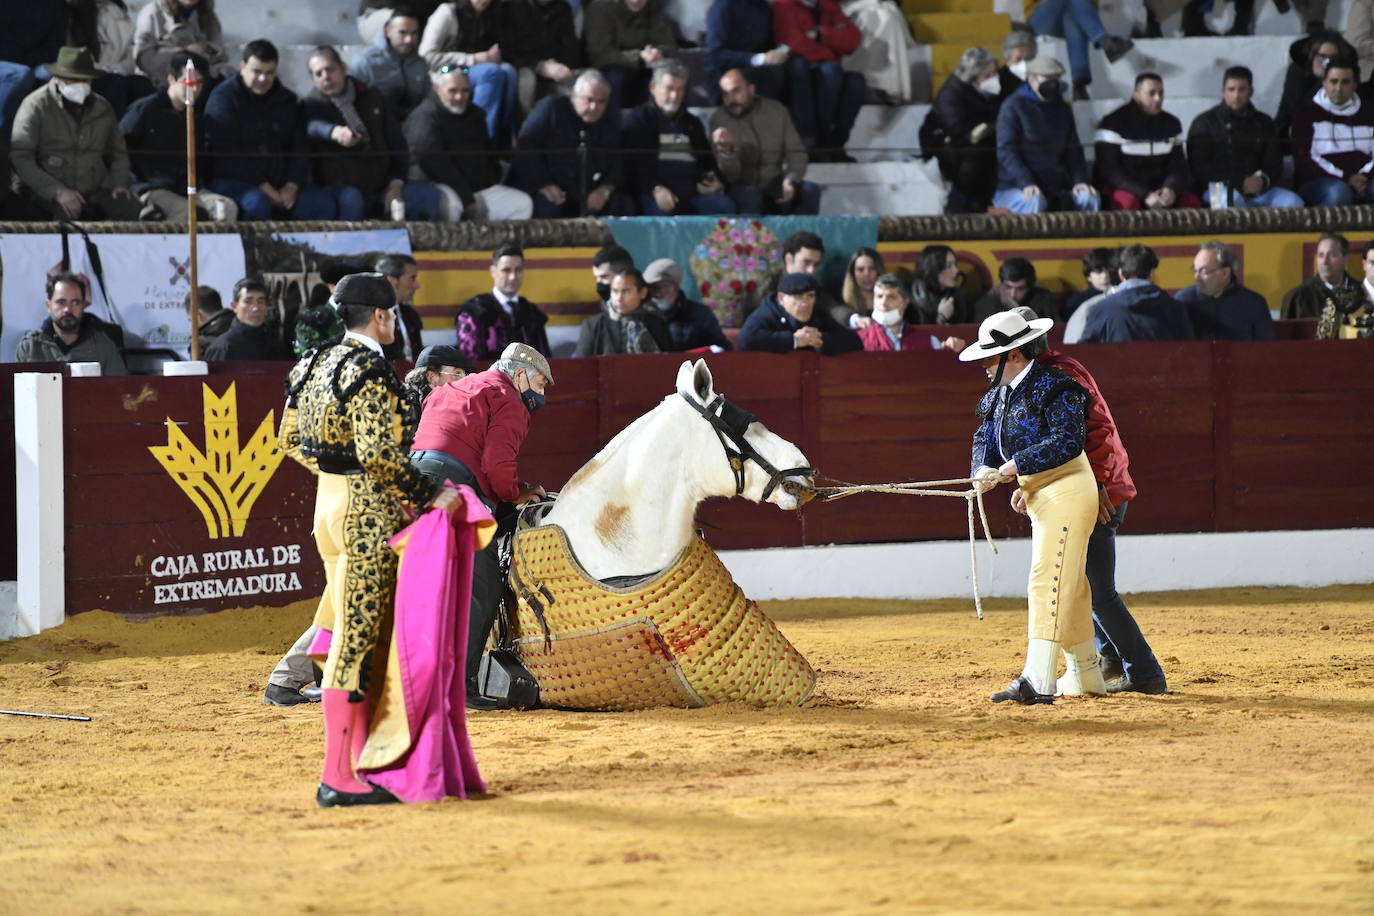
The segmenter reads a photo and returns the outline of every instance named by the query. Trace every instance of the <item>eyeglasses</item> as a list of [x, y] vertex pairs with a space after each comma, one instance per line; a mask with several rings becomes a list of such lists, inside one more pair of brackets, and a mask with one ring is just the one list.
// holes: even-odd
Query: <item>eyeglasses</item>
[[1197, 267], [1193, 268], [1193, 275], [1201, 277], [1206, 277], [1227, 268], [1224, 266], [1212, 267]]

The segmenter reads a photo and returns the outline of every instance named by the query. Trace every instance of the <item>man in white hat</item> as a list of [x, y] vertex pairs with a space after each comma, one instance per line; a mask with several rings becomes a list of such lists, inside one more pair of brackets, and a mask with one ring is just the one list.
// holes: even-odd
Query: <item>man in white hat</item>
[[[542, 486], [520, 482], [517, 464], [518, 453], [528, 432], [530, 415], [544, 405], [544, 391], [553, 381], [547, 358], [526, 343], [510, 343], [492, 367], [437, 388], [429, 394], [414, 439], [411, 462], [432, 481], [471, 485], [499, 522], [510, 517], [509, 504], [519, 505], [545, 495]], [[500, 602], [503, 585], [499, 568], [497, 538], [475, 556], [466, 670], [468, 708], [495, 709], [496, 703], [478, 694], [477, 677], [481, 657]]]
[[[1085, 570], [1088, 543], [1096, 524], [1099, 502], [1095, 478], [1084, 452], [1086, 394], [1082, 386], [1059, 371], [1037, 363], [1031, 342], [1048, 333], [1052, 319], [1028, 319], [1013, 311], [990, 316], [981, 324], [977, 342], [962, 351], [960, 361], [980, 360], [992, 384], [976, 410], [983, 421], [973, 439], [972, 474], [984, 492], [1006, 479], [1015, 478], [1018, 487], [1012, 495], [1012, 506], [1029, 514], [1032, 525], [1032, 557], [1028, 588], [1029, 634], [1027, 657], [1023, 672], [1005, 689], [990, 696], [993, 703], [1012, 701], [1026, 705], [1053, 703], [1055, 693], [1103, 695], [1107, 692], [1093, 640], [1091, 593]], [[1056, 686], [1057, 661], [1062, 646], [1066, 660], [1066, 673]]]

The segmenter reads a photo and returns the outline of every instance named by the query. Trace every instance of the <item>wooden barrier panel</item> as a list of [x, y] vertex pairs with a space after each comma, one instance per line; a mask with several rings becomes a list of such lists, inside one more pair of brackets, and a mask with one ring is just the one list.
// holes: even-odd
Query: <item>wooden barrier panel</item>
[[[272, 363], [200, 379], [142, 377], [70, 380], [65, 387], [68, 613], [99, 607], [134, 615], [193, 612], [256, 604], [284, 604], [319, 592], [323, 580], [310, 531], [314, 478], [288, 458], [251, 447], [255, 432], [275, 442], [286, 365]], [[1374, 341], [1294, 341], [1272, 344], [1191, 343], [1076, 346], [1070, 352], [1092, 371], [1118, 422], [1140, 494], [1128, 514], [1128, 533], [1338, 528], [1374, 526], [1374, 488], [1365, 484], [1358, 460], [1374, 451]], [[813, 354], [725, 354], [708, 357], [718, 390], [799, 447], [819, 472], [852, 483], [965, 477], [984, 374], [946, 352], [933, 350], [823, 358]], [[521, 458], [521, 475], [555, 490], [623, 427], [673, 393], [681, 354], [554, 361], [548, 408], [535, 416]], [[730, 548], [961, 538], [966, 534], [965, 506], [958, 499], [862, 495], [792, 513], [738, 499], [709, 501], [698, 518], [714, 547]], [[997, 537], [1025, 536], [1028, 525], [1008, 509], [1003, 487], [989, 498], [990, 524]]]

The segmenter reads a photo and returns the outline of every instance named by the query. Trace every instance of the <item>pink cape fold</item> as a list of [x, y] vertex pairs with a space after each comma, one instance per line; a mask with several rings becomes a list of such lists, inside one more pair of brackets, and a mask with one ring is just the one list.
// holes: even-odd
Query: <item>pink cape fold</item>
[[410, 730], [410, 749], [391, 765], [367, 772], [367, 779], [408, 803], [437, 801], [445, 797], [465, 798], [469, 792], [486, 792], [465, 725], [465, 665], [474, 553], [478, 523], [492, 518], [471, 487], [461, 486], [463, 505], [450, 517], [438, 509], [430, 509], [389, 541], [401, 555], [395, 597], [394, 641]]

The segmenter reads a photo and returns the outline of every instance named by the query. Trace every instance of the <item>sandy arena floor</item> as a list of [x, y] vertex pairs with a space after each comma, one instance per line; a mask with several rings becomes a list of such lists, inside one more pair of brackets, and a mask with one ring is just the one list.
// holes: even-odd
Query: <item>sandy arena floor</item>
[[988, 620], [977, 623], [968, 602], [808, 601], [765, 605], [821, 673], [817, 699], [808, 708], [761, 711], [739, 707], [618, 714], [488, 713], [471, 717], [474, 745], [494, 794], [485, 800], [350, 811], [316, 809], [312, 798], [322, 750], [318, 706], [277, 709], [259, 702], [269, 668], [306, 623], [309, 608], [258, 609], [135, 625], [98, 611], [38, 637], [0, 644], [0, 708], [91, 715], [91, 723], [0, 717], [0, 913], [926, 913], [1374, 913], [1374, 586], [1312, 591], [1260, 589], [1136, 596], [1131, 605], [1168, 669], [1173, 695], [1061, 700], [1055, 707], [995, 708], [985, 698], [1019, 670], [1025, 619], [1016, 602], [993, 602]]

